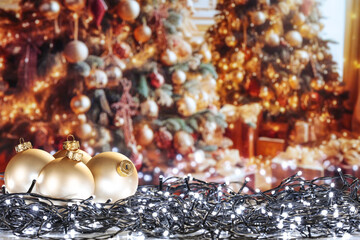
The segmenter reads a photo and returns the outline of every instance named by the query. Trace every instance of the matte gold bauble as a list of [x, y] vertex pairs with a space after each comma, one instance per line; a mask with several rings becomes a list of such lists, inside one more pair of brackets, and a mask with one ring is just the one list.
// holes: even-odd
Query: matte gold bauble
[[37, 185], [37, 191], [42, 195], [51, 197], [55, 198], [68, 199], [85, 199], [89, 197], [94, 194], [95, 184], [93, 176], [90, 170], [83, 162], [75, 160], [69, 159], [67, 156], [62, 158], [58, 158], [47, 164], [40, 172], [38, 178]]
[[37, 180], [39, 173], [43, 167], [54, 159], [52, 155], [42, 150], [38, 149], [28, 149], [21, 152], [18, 152], [15, 156], [11, 158], [5, 169], [4, 179], [6, 188], [10, 193], [21, 192], [27, 192], [31, 185], [33, 180]]
[[84, 61], [88, 56], [89, 51], [85, 43], [82, 42], [77, 40], [73, 40], [66, 45], [63, 53], [67, 61], [71, 63], [75, 63], [77, 62]]
[[79, 124], [81, 125], [77, 127], [75, 132], [78, 137], [82, 139], [88, 139], [93, 136], [94, 132], [94, 131], [93, 127], [90, 124], [86, 123], [82, 123], [84, 124]]
[[72, 11], [79, 11], [85, 8], [86, 2], [86, 0], [64, 0], [64, 3], [67, 8]]
[[159, 109], [158, 104], [153, 100], [151, 98], [140, 104], [141, 112], [141, 114], [144, 116], [151, 118], [157, 118], [159, 113]]
[[[92, 158], [91, 155], [90, 155], [86, 152], [80, 149], [79, 149], [75, 151], [82, 154], [81, 162], [84, 162], [82, 163], [87, 164], [90, 160]], [[65, 149], [61, 149], [63, 150], [60, 150], [53, 155], [53, 157], [57, 159], [58, 158], [64, 158], [66, 155], [67, 150]]]
[[298, 31], [293, 30], [288, 32], [287, 32], [285, 36], [286, 41], [293, 47], [301, 47], [302, 45], [303, 39], [301, 35]]
[[166, 49], [161, 55], [160, 59], [163, 64], [167, 66], [170, 66], [176, 64], [177, 60], [177, 55], [172, 51], [168, 49]]
[[100, 202], [104, 202], [110, 199], [114, 202], [115, 201], [126, 198], [135, 194], [138, 186], [138, 176], [137, 171], [134, 165], [126, 156], [119, 153], [111, 152], [104, 152], [97, 155], [91, 159], [87, 165], [91, 171], [94, 177], [95, 183], [95, 201]]
[[228, 47], [232, 47], [236, 46], [237, 42], [237, 40], [235, 36], [231, 34], [232, 35], [228, 35], [225, 39], [225, 42]]
[[146, 42], [150, 39], [152, 35], [152, 31], [150, 27], [145, 24], [138, 26], [134, 31], [134, 36], [137, 42], [142, 43]]
[[197, 105], [194, 99], [190, 97], [186, 96], [177, 101], [177, 107], [178, 111], [182, 116], [186, 117], [190, 116], [195, 113], [196, 113], [197, 109]]
[[89, 98], [86, 95], [80, 94], [75, 96], [71, 99], [70, 106], [71, 108], [74, 113], [79, 114], [85, 113], [89, 110], [91, 106], [91, 102]]
[[270, 31], [268, 32], [267, 32], [265, 36], [265, 40], [266, 44], [272, 47], [275, 47], [279, 45], [280, 43], [280, 39], [279, 35], [273, 32], [274, 31]]
[[145, 147], [152, 143], [152, 142], [154, 138], [154, 133], [152, 129], [146, 124], [142, 124], [139, 129], [136, 131], [136, 135], [135, 135], [137, 143], [142, 146]]
[[174, 138], [174, 146], [177, 152], [183, 155], [186, 155], [193, 152], [194, 150], [194, 140], [193, 136], [188, 133], [184, 131], [179, 131], [175, 133]]
[[288, 82], [291, 88], [295, 90], [299, 90], [301, 86], [300, 87], [300, 82], [299, 78], [295, 75], [290, 75], [288, 79]]
[[106, 87], [108, 82], [108, 78], [106, 74], [103, 70], [96, 69], [86, 80], [86, 84], [89, 89], [104, 88]]
[[181, 85], [181, 84], [185, 83], [187, 77], [185, 72], [181, 70], [177, 70], [172, 73], [172, 82], [177, 85]]
[[251, 16], [251, 22], [256, 26], [264, 24], [266, 20], [266, 16], [264, 12], [260, 11], [255, 11], [257, 12], [253, 12]]
[[61, 7], [60, 8], [60, 4], [57, 1], [53, 0], [50, 0], [42, 2], [39, 7], [39, 12], [45, 17], [50, 20], [55, 19], [59, 16]]
[[297, 25], [295, 26], [299, 27], [305, 23], [306, 19], [306, 18], [304, 14], [300, 12], [296, 12], [293, 17], [291, 21], [293, 25]]
[[312, 78], [310, 85], [313, 90], [318, 91], [324, 89], [325, 83], [325, 81], [321, 78], [314, 78], [313, 80]]
[[140, 6], [138, 2], [134, 0], [121, 0], [118, 6], [117, 11], [117, 12], [121, 19], [125, 20], [126, 21], [132, 21], [136, 19], [139, 16], [140, 12]]

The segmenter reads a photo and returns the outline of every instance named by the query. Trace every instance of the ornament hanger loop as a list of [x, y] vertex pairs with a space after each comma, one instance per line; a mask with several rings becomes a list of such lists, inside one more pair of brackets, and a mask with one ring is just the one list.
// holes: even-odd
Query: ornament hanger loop
[[74, 135], [70, 134], [67, 136], [67, 142], [68, 140], [69, 142], [71, 137], [72, 140], [71, 141], [75, 142], [73, 141], [75, 141], [75, 139]]
[[79, 141], [76, 141], [74, 136], [70, 134], [70, 135], [67, 136], [67, 141], [64, 141], [63, 144], [63, 149], [71, 151], [75, 151], [79, 149], [80, 148], [80, 144]]
[[19, 144], [16, 146], [15, 147], [15, 151], [18, 153], [32, 148], [32, 146], [31, 142], [25, 142], [24, 138], [20, 138], [19, 140]]
[[21, 144], [25, 143], [24, 137], [23, 139], [22, 136], [19, 140], [20, 145]]

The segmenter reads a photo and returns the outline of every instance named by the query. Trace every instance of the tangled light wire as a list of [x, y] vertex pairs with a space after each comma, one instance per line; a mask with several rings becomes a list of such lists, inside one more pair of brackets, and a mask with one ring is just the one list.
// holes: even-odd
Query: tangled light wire
[[239, 191], [235, 193], [228, 185], [216, 183], [207, 183], [190, 177], [182, 178], [172, 177], [165, 179], [160, 178], [158, 186], [141, 186], [134, 196], [111, 203], [95, 203], [92, 198], [81, 200], [63, 200], [46, 197], [32, 193], [7, 193], [3, 185], [0, 197], [0, 232], [10, 232], [16, 236], [34, 238], [32, 237], [52, 238], [53, 234], [60, 234], [65, 237], [80, 239], [90, 233], [92, 239], [105, 239], [126, 233], [135, 238], [142, 237], [170, 238], [239, 239], [258, 239], [311, 237], [316, 238], [321, 237], [346, 236], [360, 231], [360, 217], [359, 213], [360, 205], [358, 193], [360, 187], [358, 179], [349, 175], [344, 175], [339, 169], [339, 176], [333, 177], [322, 177], [312, 180], [303, 180], [298, 173], [282, 181], [278, 187], [264, 192], [255, 191], [251, 194], [242, 194], [247, 182], [242, 184]]

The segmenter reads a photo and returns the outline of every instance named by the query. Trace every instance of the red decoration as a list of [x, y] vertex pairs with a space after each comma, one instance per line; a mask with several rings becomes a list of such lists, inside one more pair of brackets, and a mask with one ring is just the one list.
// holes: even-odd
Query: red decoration
[[156, 88], [158, 88], [162, 86], [164, 84], [165, 80], [163, 76], [159, 73], [158, 72], [154, 72], [149, 75], [151, 85]]
[[90, 10], [94, 17], [94, 20], [97, 26], [100, 26], [101, 24], [102, 18], [103, 20], [104, 15], [108, 8], [104, 0], [91, 0], [90, 3]]
[[131, 49], [130, 45], [124, 42], [120, 42], [113, 45], [113, 52], [121, 59], [125, 59], [130, 57], [132, 52], [131, 53]]
[[256, 77], [252, 77], [248, 79], [247, 80], [245, 87], [248, 92], [248, 94], [252, 97], [258, 97], [260, 92], [260, 84]]
[[160, 128], [158, 132], [156, 133], [155, 138], [156, 145], [161, 149], [165, 149], [170, 147], [172, 143], [173, 137], [171, 133], [163, 127], [164, 128]]

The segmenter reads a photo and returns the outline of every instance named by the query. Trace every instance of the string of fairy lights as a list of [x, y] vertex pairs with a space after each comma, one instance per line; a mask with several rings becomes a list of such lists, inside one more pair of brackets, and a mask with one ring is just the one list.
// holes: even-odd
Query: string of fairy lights
[[339, 175], [334, 177], [323, 177], [312, 180], [303, 180], [300, 172], [282, 181], [278, 187], [264, 192], [257, 190], [250, 194], [244, 194], [243, 190], [247, 184], [247, 180], [242, 184], [239, 191], [233, 191], [227, 184], [207, 183], [189, 176], [184, 178], [171, 177], [166, 179], [159, 177], [159, 186], [141, 186], [134, 196], [111, 203], [98, 203], [93, 197], [83, 200], [69, 200], [48, 198], [34, 193], [15, 193], [9, 194], [3, 185], [0, 197], [0, 231], [9, 232], [20, 237], [50, 237], [54, 234], [61, 234], [68, 238], [87, 236], [98, 239], [113, 237], [119, 234], [128, 234], [134, 237], [183, 238], [190, 239], [199, 237], [213, 239], [240, 239], [278, 238], [286, 239], [306, 237], [345, 237], [360, 231], [360, 218], [359, 213], [360, 205], [358, 193], [360, 186], [358, 179], [349, 175], [345, 175], [339, 170]]

